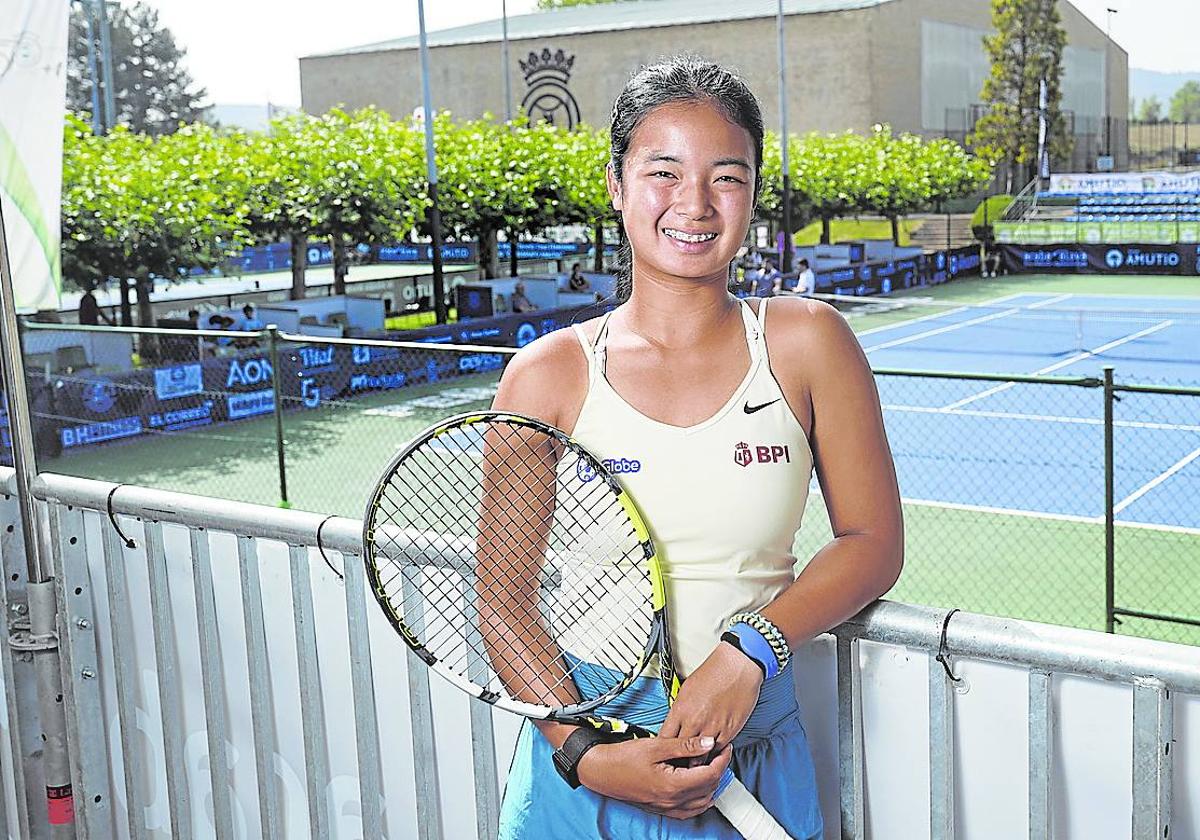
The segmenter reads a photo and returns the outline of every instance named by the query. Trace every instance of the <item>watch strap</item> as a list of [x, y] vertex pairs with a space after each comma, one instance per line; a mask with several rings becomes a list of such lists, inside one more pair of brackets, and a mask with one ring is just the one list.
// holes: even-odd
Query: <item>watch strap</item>
[[733, 631], [727, 630], [720, 637], [722, 641], [731, 645], [753, 662], [762, 672], [764, 681], [766, 680], [768, 667], [766, 663], [762, 659], [751, 654], [745, 647], [741, 638]]
[[581, 786], [578, 776], [578, 765], [582, 758], [592, 747], [610, 740], [607, 735], [589, 727], [579, 727], [567, 737], [560, 748], [553, 753], [552, 758], [556, 771], [574, 790]]

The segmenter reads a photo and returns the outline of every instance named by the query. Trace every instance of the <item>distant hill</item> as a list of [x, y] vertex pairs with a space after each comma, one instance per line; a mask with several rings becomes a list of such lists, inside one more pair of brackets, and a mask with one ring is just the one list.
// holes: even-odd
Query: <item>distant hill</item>
[[299, 112], [298, 108], [289, 107], [267, 103], [265, 104], [215, 104], [208, 109], [206, 116], [210, 121], [214, 121], [223, 126], [241, 128], [248, 131], [262, 131], [266, 129], [270, 119], [284, 116]]
[[1164, 109], [1168, 108], [1171, 98], [1182, 85], [1189, 81], [1200, 81], [1200, 72], [1166, 73], [1135, 68], [1131, 68], [1129, 80], [1130, 96], [1139, 103], [1151, 96], [1155, 96], [1163, 103]]

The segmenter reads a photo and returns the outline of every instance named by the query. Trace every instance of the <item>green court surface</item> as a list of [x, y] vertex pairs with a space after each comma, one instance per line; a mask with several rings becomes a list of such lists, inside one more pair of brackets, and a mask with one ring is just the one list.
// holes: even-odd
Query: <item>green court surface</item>
[[[906, 503], [906, 567], [889, 599], [1101, 630], [1105, 622], [1104, 531], [1102, 523], [1027, 510], [1009, 513], [925, 502]], [[374, 481], [394, 453], [419, 430], [451, 414], [488, 407], [499, 375], [488, 372], [439, 383], [379, 392], [312, 410], [284, 412], [287, 498], [292, 507], [359, 518]], [[273, 415], [89, 449], [41, 462], [44, 470], [268, 505], [281, 502]], [[1117, 526], [1116, 604], [1134, 610], [1197, 618], [1200, 604], [1200, 529]], [[955, 303], [982, 302], [1027, 292], [1196, 297], [1200, 279], [1145, 277], [1024, 277], [962, 280], [942, 286], [913, 290], [895, 297], [927, 297]], [[831, 532], [815, 484], [805, 523], [797, 537], [796, 554], [802, 565], [828, 540]], [[1117, 631], [1200, 645], [1200, 627], [1126, 618]], [[897, 310], [850, 319], [858, 332], [914, 315]]]

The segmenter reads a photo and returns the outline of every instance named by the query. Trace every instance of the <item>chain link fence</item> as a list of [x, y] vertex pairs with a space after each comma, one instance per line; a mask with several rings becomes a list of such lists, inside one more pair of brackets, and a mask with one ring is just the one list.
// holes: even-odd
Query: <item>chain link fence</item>
[[[1200, 644], [1200, 388], [1106, 383], [1101, 379], [876, 370], [877, 382], [904, 499], [907, 540], [906, 570], [889, 597], [909, 602]], [[25, 345], [41, 470], [346, 516], [360, 516], [373, 482], [391, 456], [418, 431], [445, 416], [488, 407], [511, 348], [413, 343], [262, 333], [156, 331], [155, 365], [133, 363], [149, 337], [132, 331], [28, 330]], [[803, 563], [832, 537], [816, 481], [794, 551]]]
[[[1200, 645], [1200, 410], [1200, 388], [1116, 384], [1106, 391], [1102, 378], [1017, 377], [901, 371], [875, 372], [903, 499], [906, 530], [906, 566], [890, 597], [904, 601]], [[794, 548], [802, 563], [833, 537], [817, 483]], [[1111, 429], [1112, 469], [1106, 468], [1107, 430]], [[1112, 423], [1106, 423], [1105, 401], [1111, 406]]]

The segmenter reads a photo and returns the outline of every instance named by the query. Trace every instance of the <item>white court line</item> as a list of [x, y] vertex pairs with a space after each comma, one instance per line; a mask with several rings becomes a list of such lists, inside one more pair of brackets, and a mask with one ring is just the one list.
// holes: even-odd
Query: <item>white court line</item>
[[864, 348], [864, 352], [869, 353], [874, 351], [891, 347], [954, 331], [962, 328], [1006, 317], [1021, 311], [1019, 308], [1011, 308], [998, 313], [995, 313], [923, 332]]
[[[981, 410], [950, 410], [945, 408], [914, 406], [894, 404], [883, 404], [882, 408], [888, 411], [978, 417], [999, 419], [1098, 426], [1103, 426], [1103, 420], [1091, 418], [1063, 416], [1043, 415]], [[1145, 421], [1130, 421], [1114, 420], [1114, 427], [1169, 431], [1200, 432], [1200, 425], [1160, 423]]]
[[[1043, 520], [1071, 522], [1082, 524], [1103, 525], [1105, 516], [1095, 517], [976, 505], [902, 497], [901, 504], [931, 508], [939, 508]], [[1123, 520], [1115, 520], [1115, 525], [1121, 527], [1200, 536], [1200, 528]], [[822, 494], [819, 487], [815, 483], [810, 493], [810, 498], [820, 498]]]
[[[1030, 293], [1014, 293], [996, 298], [980, 302], [965, 303], [956, 308], [921, 316], [907, 320], [868, 329], [856, 333], [857, 336], [864, 336], [942, 317], [963, 312], [971, 307], [988, 306], [998, 305], [1013, 298], [1025, 296]], [[897, 302], [902, 302], [904, 297], [896, 297]], [[852, 299], [848, 295], [846, 299]]]
[[1197, 448], [1152, 480], [1148, 482], [1114, 506], [1114, 513], [1118, 513], [1123, 510], [1136, 500], [1181, 470], [1190, 463], [1200, 457], [1200, 448]]
[[1069, 299], [1075, 295], [1069, 293], [1065, 293], [1057, 296], [1048, 298], [1029, 305], [1027, 308], [1037, 308], [1050, 305]]
[[[1036, 371], [1032, 375], [1040, 375], [1050, 373], [1124, 344], [1161, 330], [1173, 324], [1172, 320], [1167, 320], [1135, 333], [1113, 341], [1099, 347], [1081, 353]], [[944, 406], [945, 410], [952, 410], [1011, 388], [1020, 383], [1009, 382], [983, 391], [974, 395]]]
[[1192, 535], [1200, 535], [1200, 528], [1196, 528], [1183, 526], [1174, 526], [1155, 523], [1147, 523], [1123, 520], [1114, 520], [1117, 526], [1137, 529], [1148, 530], [1172, 533], [1180, 533]]
[[1089, 516], [1054, 513], [959, 503], [906, 498], [901, 498], [902, 503], [922, 507], [931, 507], [972, 512], [1007, 515], [1012, 515], [1030, 518], [1091, 524], [1103, 523], [1104, 517], [1093, 517]]

